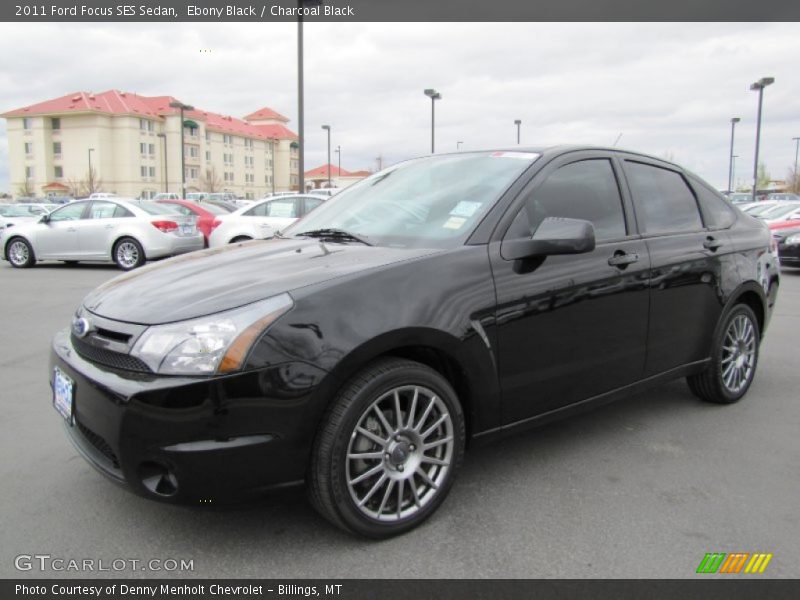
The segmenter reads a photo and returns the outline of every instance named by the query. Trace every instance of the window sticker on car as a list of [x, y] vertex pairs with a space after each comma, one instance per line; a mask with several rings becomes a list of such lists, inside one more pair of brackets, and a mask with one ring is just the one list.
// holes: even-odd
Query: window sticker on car
[[466, 218], [458, 217], [451, 217], [443, 224], [443, 228], [456, 230], [461, 228], [467, 220]]
[[490, 156], [494, 158], [502, 157], [505, 158], [513, 158], [533, 161], [540, 157], [539, 153], [527, 152], [520, 152], [512, 151], [508, 152], [498, 151], [497, 152], [493, 152]]
[[461, 217], [470, 217], [478, 211], [482, 204], [481, 202], [467, 201], [461, 201], [448, 213], [452, 216]]

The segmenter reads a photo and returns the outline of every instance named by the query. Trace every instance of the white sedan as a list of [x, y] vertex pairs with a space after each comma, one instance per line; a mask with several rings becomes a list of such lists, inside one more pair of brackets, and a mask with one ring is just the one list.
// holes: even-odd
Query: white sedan
[[3, 258], [18, 268], [32, 267], [38, 260], [60, 260], [68, 262], [88, 261], [115, 262], [122, 270], [130, 270], [143, 264], [148, 259], [167, 257], [204, 248], [204, 235], [197, 230], [195, 219], [177, 213], [167, 206], [145, 201], [115, 198], [76, 201], [61, 207], [31, 223], [18, 225], [5, 231], [0, 238]]
[[276, 232], [285, 228], [324, 202], [328, 198], [312, 195], [295, 194], [287, 196], [280, 196], [264, 199], [229, 214], [217, 217], [219, 223], [212, 232], [209, 238], [209, 247], [217, 247], [232, 243], [257, 239], [264, 239], [272, 237]]

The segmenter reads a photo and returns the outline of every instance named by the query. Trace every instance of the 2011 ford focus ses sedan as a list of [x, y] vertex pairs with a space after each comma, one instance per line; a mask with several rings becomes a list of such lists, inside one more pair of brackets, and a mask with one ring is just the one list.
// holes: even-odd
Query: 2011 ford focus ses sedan
[[671, 163], [638, 154], [608, 149], [557, 147], [439, 155], [408, 161], [375, 174], [338, 194], [272, 240], [248, 242], [182, 256], [119, 276], [90, 293], [78, 309], [71, 327], [55, 336], [52, 352], [53, 401], [75, 446], [99, 470], [145, 497], [193, 504], [305, 480], [313, 505], [336, 526], [368, 536], [383, 537], [407, 531], [428, 517], [441, 505], [457, 474], [466, 445], [550, 420], [672, 378], [686, 377], [692, 391], [707, 402], [734, 403], [747, 392], [756, 371], [759, 349], [779, 288], [777, 260], [766, 225], [742, 213], [696, 176]]

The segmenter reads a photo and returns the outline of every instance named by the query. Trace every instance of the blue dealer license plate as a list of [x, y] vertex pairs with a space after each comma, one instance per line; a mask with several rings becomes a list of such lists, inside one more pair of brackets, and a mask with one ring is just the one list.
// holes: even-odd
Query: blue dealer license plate
[[75, 384], [73, 380], [57, 367], [55, 366], [53, 380], [53, 403], [56, 410], [72, 425]]

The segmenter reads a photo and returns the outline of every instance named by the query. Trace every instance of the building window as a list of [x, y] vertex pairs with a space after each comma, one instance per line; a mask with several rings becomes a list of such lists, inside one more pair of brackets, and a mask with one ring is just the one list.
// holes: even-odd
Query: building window
[[32, 166], [26, 166], [25, 169], [25, 173], [26, 179], [33, 179], [35, 175], [34, 167]]
[[205, 153], [206, 162], [207, 161], [211, 161], [211, 152], [207, 150]]
[[147, 144], [145, 143], [140, 143], [140, 154], [142, 155], [146, 155], [147, 151]]
[[155, 177], [155, 167], [151, 166], [149, 167], [148, 168], [148, 173], [150, 177]]
[[24, 146], [26, 155], [32, 155], [33, 153], [33, 143], [29, 142], [25, 142]]
[[193, 158], [198, 158], [199, 156], [199, 148], [196, 146], [188, 146], [187, 149], [188, 155]]
[[145, 132], [145, 131], [150, 132], [154, 132], [154, 122], [147, 119], [139, 118], [140, 131]]
[[149, 144], [148, 146], [149, 154], [151, 155], [155, 155], [155, 145], [153, 144]]
[[189, 136], [190, 137], [197, 137], [198, 133], [198, 128], [194, 127], [186, 127], [185, 125], [184, 130], [185, 134]]
[[140, 174], [142, 178], [146, 178], [147, 176], [147, 167], [145, 166], [141, 166], [140, 169]]
[[23, 126], [24, 130], [31, 130], [32, 128], [32, 119], [28, 117], [24, 117], [26, 118], [23, 118]]
[[244, 141], [245, 148], [252, 150], [254, 147], [254, 140], [249, 138], [245, 138]]
[[195, 167], [188, 167], [185, 171], [186, 178], [196, 180], [198, 177], [198, 169]]
[[232, 165], [233, 163], [233, 154], [225, 153], [224, 152], [223, 158], [224, 164], [228, 165]]
[[53, 131], [59, 131], [61, 128], [61, 119], [59, 118], [52, 118], [51, 121], [51, 127]]
[[206, 129], [205, 132], [205, 140], [208, 142], [212, 141], [211, 140], [211, 133], [210, 131]]
[[223, 134], [223, 140], [224, 144], [232, 145], [233, 143], [233, 136], [227, 134]]
[[60, 157], [62, 152], [62, 147], [61, 142], [53, 142], [53, 151], [54, 157]]
[[63, 167], [61, 166], [55, 166], [54, 169], [54, 177], [57, 179], [62, 179], [63, 177]]

